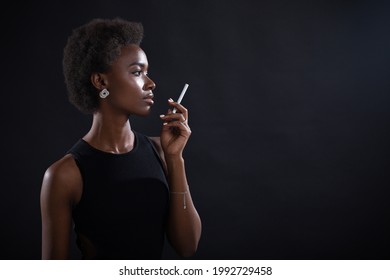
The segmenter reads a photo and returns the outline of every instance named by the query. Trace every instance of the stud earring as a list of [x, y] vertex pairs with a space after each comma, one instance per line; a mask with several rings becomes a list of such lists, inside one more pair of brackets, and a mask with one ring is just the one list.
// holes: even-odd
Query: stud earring
[[104, 99], [105, 98], [110, 94], [108, 90], [107, 89], [103, 89], [103, 90], [99, 92], [99, 94], [100, 98]]

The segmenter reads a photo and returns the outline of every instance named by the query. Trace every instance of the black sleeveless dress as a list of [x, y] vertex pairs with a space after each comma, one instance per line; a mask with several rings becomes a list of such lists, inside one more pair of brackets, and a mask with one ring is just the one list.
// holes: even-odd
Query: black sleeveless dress
[[83, 259], [161, 259], [164, 243], [166, 219], [167, 219], [169, 194], [167, 182], [160, 158], [149, 138], [142, 134], [134, 131], [135, 141], [133, 150], [123, 154], [114, 154], [95, 149], [85, 141], [81, 139], [67, 152], [73, 156], [80, 170], [83, 181], [83, 190], [81, 199], [73, 211], [74, 229], [77, 235], [77, 244], [82, 254]]

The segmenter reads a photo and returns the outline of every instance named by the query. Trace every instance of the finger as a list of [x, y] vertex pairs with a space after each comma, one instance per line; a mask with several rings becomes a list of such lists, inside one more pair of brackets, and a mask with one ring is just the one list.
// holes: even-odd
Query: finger
[[186, 119], [185, 119], [184, 115], [180, 113], [174, 113], [176, 114], [160, 115], [160, 118], [165, 122], [169, 122], [176, 121], [185, 122], [188, 120]]
[[185, 131], [190, 133], [191, 132], [190, 128], [187, 123], [178, 121], [175, 121], [171, 122], [164, 122], [163, 125], [164, 127], [171, 128], [176, 128], [180, 130], [181, 131]]
[[180, 137], [188, 138], [191, 134], [191, 132], [190, 128], [183, 123], [179, 122], [172, 122], [170, 123], [164, 123], [162, 127], [162, 133], [168, 133], [175, 138]]
[[188, 110], [182, 105], [176, 102], [171, 99], [168, 100], [168, 101], [171, 107], [172, 106], [178, 111], [184, 115], [185, 119], [188, 119]]

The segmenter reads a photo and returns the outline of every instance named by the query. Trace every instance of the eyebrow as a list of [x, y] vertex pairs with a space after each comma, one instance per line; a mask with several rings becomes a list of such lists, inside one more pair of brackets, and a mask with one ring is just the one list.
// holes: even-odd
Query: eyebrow
[[146, 67], [146, 64], [144, 63], [136, 62], [132, 62], [134, 63], [130, 63], [128, 66], [128, 67], [135, 66], [136, 65], [141, 67], [144, 68]]

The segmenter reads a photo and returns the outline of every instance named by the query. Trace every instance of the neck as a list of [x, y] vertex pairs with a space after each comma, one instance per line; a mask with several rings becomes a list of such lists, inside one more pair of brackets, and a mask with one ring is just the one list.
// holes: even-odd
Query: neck
[[95, 112], [93, 116], [93, 120], [92, 125], [90, 131], [82, 138], [86, 141], [91, 145], [96, 148], [103, 151], [113, 153], [124, 153], [128, 152], [133, 148], [134, 144], [134, 135], [131, 129], [130, 123], [128, 117], [115, 117], [111, 115], [104, 115], [99, 112]]

